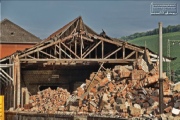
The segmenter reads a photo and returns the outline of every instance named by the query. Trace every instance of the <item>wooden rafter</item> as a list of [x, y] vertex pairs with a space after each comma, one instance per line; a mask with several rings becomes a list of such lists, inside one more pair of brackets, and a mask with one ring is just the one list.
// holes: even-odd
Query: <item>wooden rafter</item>
[[54, 56], [45, 52], [41, 51], [38, 51], [50, 57], [51, 59], [51, 57], [56, 59], [58, 58]]
[[[84, 24], [82, 18], [80, 17], [72, 21], [48, 37], [48, 39], [35, 46], [34, 47], [24, 51], [24, 52], [19, 54], [19, 58], [24, 60], [26, 59], [27, 61], [32, 59], [35, 61], [44, 60], [45, 56], [47, 60], [52, 59], [61, 61], [61, 59], [73, 59], [77, 59], [87, 61], [92, 60], [93, 62], [96, 58], [97, 63], [100, 59], [100, 61], [109, 61], [116, 61], [116, 63], [119, 59], [120, 61], [125, 60], [126, 63], [127, 61], [132, 59], [130, 58], [136, 59], [138, 58], [140, 54], [144, 54], [144, 49], [128, 43], [126, 42], [116, 40], [107, 36], [107, 37], [99, 35], [90, 28]], [[158, 58], [153, 54], [148, 54], [153, 58]], [[110, 47], [110, 50], [109, 48], [105, 47]]]
[[129, 58], [134, 54], [136, 53], [136, 51], [132, 51], [129, 55], [124, 58], [124, 59], [128, 59]]
[[56, 45], [60, 50], [61, 51], [70, 58], [72, 59], [72, 57], [64, 50], [60, 47]]
[[64, 44], [65, 43], [60, 42], [63, 46], [69, 50], [72, 54], [78, 58], [80, 58], [77, 54], [72, 51], [69, 47]]
[[[71, 63], [73, 62], [76, 63], [91, 62], [97, 62], [98, 60], [98, 62], [113, 63], [127, 63], [132, 62], [136, 59], [97, 59], [93, 58], [95, 59], [36, 59], [37, 62], [46, 62], [51, 61], [52, 62], [53, 61], [57, 63], [59, 62], [60, 63], [64, 63], [62, 62], [66, 63], [68, 62]], [[24, 62], [22, 61], [26, 61], [30, 62], [33, 61], [34, 63], [34, 59], [20, 59], [20, 61]]]
[[116, 53], [123, 48], [121, 47], [120, 47], [105, 57], [105, 59], [109, 58], [111, 56]]
[[83, 57], [84, 58], [96, 48], [102, 41], [99, 41], [93, 48], [86, 53]]

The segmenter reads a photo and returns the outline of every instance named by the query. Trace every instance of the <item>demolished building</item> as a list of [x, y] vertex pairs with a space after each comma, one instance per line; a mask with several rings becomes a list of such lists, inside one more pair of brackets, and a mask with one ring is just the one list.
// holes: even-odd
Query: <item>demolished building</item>
[[[7, 110], [11, 107], [16, 108], [20, 107], [24, 107], [24, 105], [29, 103], [29, 95], [35, 95], [38, 91], [42, 91], [48, 88], [55, 89], [59, 87], [66, 89], [70, 92], [72, 92], [78, 88], [89, 76], [92, 72], [96, 71], [103, 65], [104, 69], [105, 68], [113, 69], [115, 65], [128, 65], [133, 67], [137, 67], [137, 64], [134, 64], [135, 61], [140, 60], [139, 63], [143, 70], [142, 72], [133, 71], [131, 74], [135, 74], [132, 76], [140, 77], [140, 80], [145, 74], [143, 71], [150, 72], [154, 69], [154, 65], [158, 60], [158, 55], [154, 53], [150, 50], [146, 48], [137, 46], [120, 40], [116, 39], [110, 37], [105, 34], [99, 34], [94, 31], [84, 23], [81, 17], [78, 17], [66, 25], [49, 36], [48, 38], [28, 49], [23, 51], [19, 51], [11, 55], [1, 59], [1, 64], [10, 65], [6, 68], [7, 74], [7, 79], [11, 78], [4, 89], [8, 89], [11, 88], [11, 92], [7, 99], [13, 98], [13, 101], [9, 103]], [[163, 60], [169, 62], [173, 59], [164, 57]], [[128, 75], [128, 69], [126, 74], [121, 74], [125, 76]]]

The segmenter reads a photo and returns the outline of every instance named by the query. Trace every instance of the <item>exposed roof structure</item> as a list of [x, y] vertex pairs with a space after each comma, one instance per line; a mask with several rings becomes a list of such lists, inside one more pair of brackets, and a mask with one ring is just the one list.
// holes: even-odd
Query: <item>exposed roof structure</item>
[[[95, 62], [120, 63], [127, 63], [131, 62], [131, 63], [141, 55], [145, 54], [145, 48], [133, 45], [126, 42], [120, 40], [114, 39], [106, 35], [104, 31], [100, 34], [98, 34], [85, 24], [84, 23], [81, 17], [78, 17], [63, 27], [52, 34], [45, 40], [38, 44], [37, 44], [31, 48], [21, 52], [19, 55], [20, 61], [25, 62], [43, 62], [52, 61], [58, 64], [67, 63], [65, 64], [74, 63]], [[158, 56], [151, 51], [150, 50], [149, 54], [151, 61], [156, 61], [158, 57]]]
[[1, 24], [0, 31], [0, 43], [36, 43], [41, 41], [42, 40], [29, 32], [25, 30], [19, 26], [7, 19], [3, 19], [5, 20], [2, 20], [0, 24]]
[[[104, 31], [100, 34], [98, 34], [85, 24], [80, 16], [69, 23], [60, 29], [53, 33], [46, 39], [42, 41], [30, 48], [26, 50], [19, 52], [14, 53], [18, 54], [19, 58], [22, 63], [30, 63], [49, 62], [57, 64], [63, 64], [90, 63], [94, 62], [115, 63], [131, 63], [139, 57], [147, 53], [149, 57], [150, 56], [149, 60], [153, 61], [157, 61], [158, 57], [159, 56], [146, 48], [137, 46], [126, 42], [121, 40], [115, 39], [108, 36], [106, 34]], [[166, 62], [173, 60], [170, 58], [164, 58], [164, 61], [168, 61]], [[145, 52], [148, 50], [150, 52]]]

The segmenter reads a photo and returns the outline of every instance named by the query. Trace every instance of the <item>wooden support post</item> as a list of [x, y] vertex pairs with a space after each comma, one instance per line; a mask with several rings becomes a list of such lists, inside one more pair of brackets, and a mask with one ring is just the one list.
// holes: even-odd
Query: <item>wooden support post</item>
[[54, 45], [54, 56], [56, 57], [57, 54], [56, 45]]
[[80, 46], [81, 57], [82, 59], [82, 53], [83, 55], [82, 51], [83, 43], [81, 38], [81, 48]]
[[136, 59], [138, 59], [138, 51], [136, 51]]
[[20, 61], [18, 55], [16, 55], [14, 59], [14, 65], [13, 70], [14, 68], [13, 72], [14, 70], [14, 76], [13, 74], [14, 78], [14, 108], [16, 108], [20, 106], [21, 97], [20, 99], [21, 91], [20, 87], [21, 89], [21, 84], [20, 71]]
[[21, 106], [23, 109], [24, 105], [24, 92], [25, 92], [24, 88], [21, 88]]
[[20, 71], [21, 73], [20, 68], [20, 62], [18, 56], [17, 57], [17, 107], [21, 106], [20, 105], [20, 103], [21, 99], [20, 101], [21, 89], [21, 84]]
[[125, 46], [123, 44], [123, 60], [125, 57]]
[[25, 91], [25, 104], [29, 104], [29, 92], [26, 86]]
[[102, 41], [102, 60], [104, 57], [104, 41]]
[[95, 48], [95, 58], [97, 58], [97, 48]]
[[17, 81], [16, 74], [17, 70], [16, 69], [16, 62], [14, 57], [13, 73], [13, 78], [14, 92], [14, 97], [13, 104], [13, 108], [16, 108], [16, 102], [17, 98], [16, 100], [17, 93], [16, 95], [17, 91], [16, 93], [17, 88], [16, 90], [17, 87], [16, 82]]
[[59, 59], [62, 58], [61, 55], [61, 45], [59, 41]]
[[39, 51], [37, 51], [37, 57], [39, 60]]
[[77, 39], [75, 39], [75, 54], [77, 54]]
[[24, 107], [25, 104], [29, 104], [29, 93], [27, 87], [23, 87], [21, 90], [21, 107]]

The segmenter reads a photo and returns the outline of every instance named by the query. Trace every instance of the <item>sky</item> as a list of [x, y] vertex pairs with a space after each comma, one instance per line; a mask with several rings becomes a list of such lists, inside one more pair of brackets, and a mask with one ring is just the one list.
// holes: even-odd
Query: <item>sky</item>
[[158, 3], [162, 4], [166, 3], [171, 4], [178, 3], [178, 11], [180, 12], [180, 0], [169, 0], [164, 1], [160, 0], [161, 1], [153, 0], [155, 1], [147, 0], [100, 0], [86, 1], [80, 0], [74, 1], [70, 0], [64, 1], [66, 0], [52, 0], [54, 1], [46, 0], [28, 0], [24, 1], [20, 0], [19, 1], [15, 0], [1, 0], [0, 11], [1, 15], [0, 19], [2, 20], [6, 18], [28, 31], [40, 38], [43, 39], [47, 38], [51, 34], [65, 25], [69, 22], [78, 17], [82, 15], [83, 22], [91, 28], [98, 33], [102, 32], [102, 28], [110, 37], [118, 38], [132, 34], [138, 32], [142, 32], [154, 29], [158, 27], [158, 22], [162, 22], [164, 27], [171, 25], [175, 25], [180, 24], [180, 13], [176, 15], [150, 15], [150, 5], [153, 1], [153, 3]]

